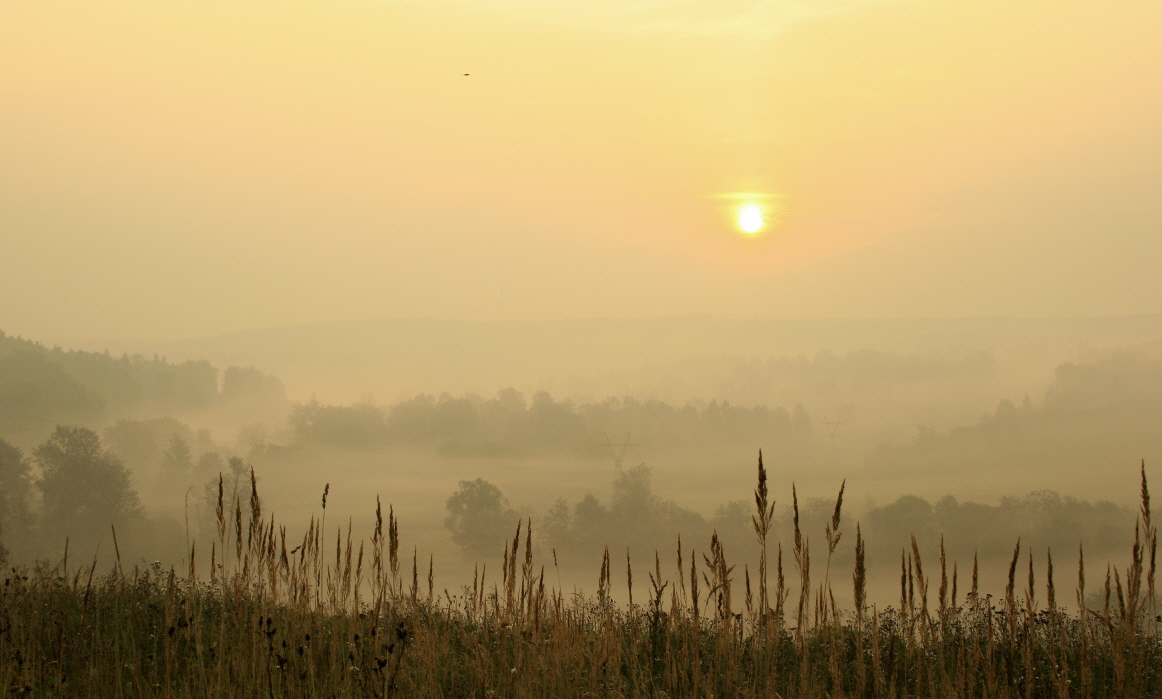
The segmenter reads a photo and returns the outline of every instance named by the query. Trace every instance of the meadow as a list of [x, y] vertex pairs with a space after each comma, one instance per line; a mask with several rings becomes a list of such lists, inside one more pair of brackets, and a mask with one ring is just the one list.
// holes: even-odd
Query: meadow
[[[1033, 554], [1015, 542], [1003, 597], [982, 594], [976, 564], [924, 557], [915, 541], [900, 557], [899, 600], [884, 609], [868, 600], [864, 532], [844, 520], [842, 485], [823, 532], [801, 530], [797, 494], [793, 485], [794, 539], [788, 550], [769, 540], [775, 507], [760, 454], [752, 518], [758, 561], [756, 568], [732, 566], [716, 536], [707, 542], [684, 542], [645, 561], [604, 552], [595, 595], [569, 594], [559, 585], [555, 551], [543, 551], [528, 522], [516, 524], [499, 571], [479, 567], [471, 584], [453, 592], [436, 586], [432, 562], [401, 545], [395, 512], [378, 506], [369, 540], [326, 520], [328, 488], [324, 488], [319, 514], [297, 538], [264, 513], [252, 472], [248, 508], [228, 493], [220, 480], [210, 570], [197, 570], [198, 544], [191, 541], [188, 570], [138, 565], [104, 572], [68, 559], [8, 571], [0, 595], [0, 681], [15, 696], [183, 697], [596, 696], [994, 697], [1159, 696], [1162, 692], [1162, 627], [1155, 585], [1157, 541], [1144, 465], [1134, 543], [1125, 566], [1108, 568], [1102, 588], [1086, 591], [1084, 549], [1059, 553], [1055, 574], [1053, 552]], [[854, 566], [842, 572], [830, 564], [840, 546], [852, 546]], [[843, 586], [851, 592], [852, 609], [840, 608], [834, 597]], [[612, 596], [615, 579], [629, 595], [619, 603]]]

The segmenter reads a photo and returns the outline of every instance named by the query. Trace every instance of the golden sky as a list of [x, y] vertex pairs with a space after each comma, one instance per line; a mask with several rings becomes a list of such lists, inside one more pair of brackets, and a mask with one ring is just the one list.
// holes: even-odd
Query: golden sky
[[[1162, 3], [1152, 1], [594, 0], [391, 1], [387, 0], [107, 1], [7, 0], [0, 4], [0, 330], [39, 339], [172, 338], [327, 320], [415, 316], [476, 319], [654, 316], [697, 312], [732, 317], [1058, 316], [1161, 312], [1162, 300]], [[761, 194], [769, 226], [758, 236], [742, 236], [732, 221], [739, 193]]]

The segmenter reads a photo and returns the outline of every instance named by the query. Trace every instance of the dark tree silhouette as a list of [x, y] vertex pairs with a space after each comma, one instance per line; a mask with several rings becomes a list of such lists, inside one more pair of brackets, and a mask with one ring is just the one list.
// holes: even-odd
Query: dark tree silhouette
[[58, 426], [48, 440], [34, 449], [33, 456], [41, 471], [38, 486], [42, 494], [43, 514], [46, 524], [58, 532], [105, 532], [111, 524], [126, 523], [141, 518], [141, 508], [137, 494], [131, 486], [129, 473], [119, 458], [102, 446], [100, 439], [93, 430], [75, 426]]
[[446, 505], [450, 515], [445, 520], [445, 525], [451, 533], [453, 540], [468, 555], [497, 554], [504, 541], [515, 529], [518, 518], [497, 486], [479, 478], [474, 481], [459, 481], [459, 488], [448, 500]]

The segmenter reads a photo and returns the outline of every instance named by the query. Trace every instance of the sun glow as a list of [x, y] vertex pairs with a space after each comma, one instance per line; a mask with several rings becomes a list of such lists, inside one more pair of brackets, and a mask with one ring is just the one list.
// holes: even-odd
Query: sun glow
[[722, 201], [721, 210], [725, 222], [729, 221], [738, 232], [749, 238], [759, 238], [767, 229], [779, 224], [783, 217], [784, 209], [782, 202], [784, 195], [776, 193], [766, 193], [752, 190], [747, 191], [707, 194], [707, 198]]
[[740, 230], [745, 233], [751, 235], [756, 234], [762, 230], [766, 224], [766, 218], [761, 207], [755, 204], [745, 204], [738, 209], [737, 216], [737, 224]]

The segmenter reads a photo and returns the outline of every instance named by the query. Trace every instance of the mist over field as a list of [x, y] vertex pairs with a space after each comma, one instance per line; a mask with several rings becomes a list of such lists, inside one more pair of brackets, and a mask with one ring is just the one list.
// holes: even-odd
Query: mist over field
[[[769, 470], [776, 514], [773, 536], [788, 544], [793, 484], [805, 530], [820, 537], [845, 482], [845, 532], [859, 523], [871, 553], [872, 589], [890, 596], [894, 557], [915, 537], [930, 552], [941, 545], [963, 567], [979, 556], [987, 586], [998, 585], [1017, 537], [1035, 550], [1075, 551], [1083, 541], [1095, 565], [1130, 544], [1139, 463], [1161, 458], [1162, 316], [1107, 319], [743, 322], [705, 317], [541, 323], [370, 322], [289, 328], [174, 343], [165, 357], [52, 348], [8, 334], [0, 339], [0, 425], [5, 442], [3, 540], [14, 561], [54, 560], [65, 554], [110, 560], [114, 522], [121, 554], [134, 560], [182, 563], [192, 540], [203, 557], [217, 538], [218, 483], [221, 473], [226, 517], [249, 502], [251, 468], [265, 509], [293, 533], [322, 515], [326, 487], [326, 520], [364, 535], [372, 528], [377, 496], [400, 520], [404, 543], [432, 565], [439, 584], [456, 590], [480, 563], [496, 566], [519, 521], [531, 522], [542, 561], [552, 561], [562, 583], [591, 591], [604, 549], [673, 558], [678, 539], [699, 549], [715, 533], [735, 559], [755, 566], [752, 493], [759, 449]], [[78, 440], [82, 431], [122, 481], [63, 485], [70, 461], [52, 452]], [[284, 373], [222, 362], [267, 359]], [[371, 387], [405, 386], [394, 399], [377, 399]], [[839, 550], [837, 564], [849, 565], [851, 551]], [[406, 389], [426, 383], [440, 392]], [[452, 391], [457, 380], [476, 390]], [[223, 363], [194, 358], [197, 350]]]

